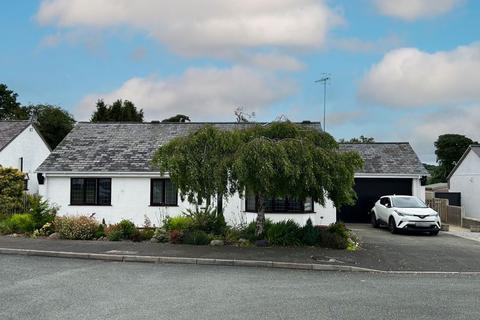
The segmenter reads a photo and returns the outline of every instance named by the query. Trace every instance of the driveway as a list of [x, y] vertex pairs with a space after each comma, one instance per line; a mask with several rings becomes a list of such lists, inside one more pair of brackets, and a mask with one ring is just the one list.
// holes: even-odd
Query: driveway
[[475, 271], [476, 272], [480, 271], [480, 242], [461, 238], [450, 235], [446, 232], [440, 232], [438, 236], [432, 236], [420, 234], [392, 234], [386, 229], [381, 228], [376, 229], [367, 224], [352, 224], [347, 226], [354, 231], [359, 236], [361, 244], [360, 250], [354, 254], [356, 262], [360, 266], [386, 270], [446, 271], [445, 272]]

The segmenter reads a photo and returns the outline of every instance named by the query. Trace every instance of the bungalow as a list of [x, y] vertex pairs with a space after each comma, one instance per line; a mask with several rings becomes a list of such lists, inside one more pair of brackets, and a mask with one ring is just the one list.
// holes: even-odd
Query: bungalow
[[[139, 225], [143, 224], [145, 215], [157, 226], [166, 215], [172, 216], [177, 215], [192, 205], [180, 198], [177, 191], [168, 176], [162, 176], [150, 166], [150, 159], [157, 148], [175, 137], [188, 134], [202, 127], [207, 123], [78, 123], [74, 128], [37, 170], [41, 179], [40, 193], [50, 201], [60, 206], [60, 214], [72, 215], [79, 214], [94, 214], [98, 218], [110, 223], [126, 218]], [[359, 173], [358, 181], [368, 180], [373, 183], [366, 186], [391, 187], [387, 190], [399, 191], [424, 197], [424, 190], [420, 186], [420, 178], [425, 172], [420, 169], [421, 164], [409, 144], [401, 144], [396, 150], [411, 152], [406, 156], [399, 155], [399, 160], [391, 165], [379, 171], [371, 169]], [[324, 207], [308, 199], [304, 203], [286, 198], [277, 198], [268, 201], [266, 217], [275, 221], [291, 218], [303, 225], [309, 217], [316, 225], [327, 225], [337, 220], [337, 210], [329, 200]], [[224, 214], [228, 223], [255, 220], [255, 202], [250, 197], [242, 198], [237, 194], [224, 202]], [[391, 163], [394, 156], [389, 154], [387, 150], [376, 152], [383, 144], [371, 144], [372, 150], [351, 145], [342, 145], [344, 149], [359, 148], [365, 151], [366, 168], [371, 168], [371, 164]], [[247, 123], [209, 123], [223, 130], [231, 130], [237, 128], [245, 128], [252, 125]], [[320, 123], [306, 122], [301, 124], [321, 130]], [[377, 156], [388, 156], [383, 162], [376, 161]], [[411, 169], [410, 165], [416, 166], [415, 170], [403, 173], [402, 169]], [[393, 168], [395, 163], [402, 164], [397, 168]], [[410, 187], [406, 191], [407, 179]], [[372, 151], [376, 156], [369, 157]]]
[[35, 171], [40, 164], [47, 158], [51, 151], [49, 147], [35, 126], [29, 121], [0, 121], [0, 165], [4, 167], [13, 167], [25, 173], [25, 190], [33, 194], [38, 192], [38, 184], [37, 180], [34, 176]]

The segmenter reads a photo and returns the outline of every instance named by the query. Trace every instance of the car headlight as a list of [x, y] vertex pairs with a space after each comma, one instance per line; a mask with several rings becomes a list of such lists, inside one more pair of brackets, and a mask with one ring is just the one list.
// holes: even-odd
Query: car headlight
[[405, 216], [408, 215], [400, 211], [396, 210], [393, 210], [400, 216]]

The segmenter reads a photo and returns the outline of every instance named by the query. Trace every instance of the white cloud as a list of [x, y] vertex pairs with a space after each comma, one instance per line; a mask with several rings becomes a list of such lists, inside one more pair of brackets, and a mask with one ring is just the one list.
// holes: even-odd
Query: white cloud
[[398, 36], [394, 35], [390, 35], [374, 40], [365, 40], [357, 38], [342, 38], [332, 39], [327, 43], [327, 47], [353, 53], [372, 53], [380, 52], [382, 53], [393, 48], [401, 46], [402, 40]]
[[413, 20], [424, 17], [431, 17], [443, 14], [451, 10], [456, 6], [462, 3], [465, 0], [372, 0], [377, 9], [381, 14], [398, 18], [405, 20]]
[[151, 1], [147, 0], [98, 0], [94, 1], [74, 0], [43, 0], [37, 15], [37, 20], [43, 25], [54, 25], [66, 28], [95, 28], [102, 29], [120, 27], [129, 27], [146, 33], [177, 52], [189, 55], [196, 54], [225, 54], [233, 50], [268, 46], [292, 48], [310, 48], [322, 45], [330, 28], [342, 22], [341, 17], [325, 4], [324, 0], [244, 0], [240, 1], [210, 0], [195, 1], [185, 0], [172, 1], [168, 0]]
[[[424, 161], [432, 163], [436, 161], [434, 150], [434, 141], [436, 141], [439, 135], [446, 134], [460, 134], [465, 135], [473, 140], [480, 141], [480, 105], [472, 105], [468, 106], [450, 109], [427, 114], [419, 119], [415, 125], [411, 126], [412, 118], [404, 120], [411, 124], [404, 128], [408, 128], [408, 132], [400, 133], [412, 143], [420, 158]], [[401, 128], [398, 132], [402, 132]]]
[[327, 115], [327, 117], [326, 121], [328, 125], [333, 126], [339, 126], [356, 121], [366, 116], [366, 113], [362, 111], [341, 111], [337, 112], [332, 112]]
[[391, 51], [386, 54], [380, 62], [372, 67], [360, 83], [359, 92], [360, 98], [366, 101], [394, 107], [439, 106], [448, 106], [476, 102], [480, 101], [480, 91], [478, 85], [480, 81], [480, 43], [473, 43], [466, 46], [461, 46], [452, 51], [443, 51], [432, 53], [425, 52], [414, 48], [404, 48]]
[[247, 64], [269, 70], [299, 71], [304, 68], [304, 64], [295, 58], [291, 56], [283, 54], [275, 53], [259, 53], [249, 56], [245, 61]]
[[233, 112], [236, 107], [244, 107], [250, 112], [263, 110], [273, 103], [292, 94], [297, 90], [294, 83], [287, 81], [280, 81], [267, 74], [261, 73], [245, 67], [236, 66], [228, 69], [208, 68], [204, 69], [196, 68], [189, 69], [181, 76], [162, 79], [153, 78], [131, 78], [120, 87], [112, 92], [91, 94], [85, 97], [76, 108], [75, 115], [78, 120], [88, 120], [95, 107], [97, 99], [103, 98], [108, 104], [117, 99], [126, 99], [134, 102], [137, 107], [144, 110], [146, 120], [160, 120], [178, 113], [190, 115], [193, 120], [233, 120]]

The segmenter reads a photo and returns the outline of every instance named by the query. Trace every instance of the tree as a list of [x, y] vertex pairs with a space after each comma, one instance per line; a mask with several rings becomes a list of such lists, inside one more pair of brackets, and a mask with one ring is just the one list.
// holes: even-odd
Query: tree
[[96, 108], [96, 112], [95, 110], [91, 117], [91, 122], [143, 122], [143, 117], [144, 117], [142, 108], [138, 111], [133, 102], [126, 100], [122, 101], [121, 99], [117, 100], [111, 105], [106, 105], [103, 100], [97, 100]]
[[22, 203], [24, 187], [24, 174], [17, 169], [5, 167], [0, 166], [0, 217], [3, 215], [9, 214], [16, 211], [22, 207]]
[[243, 107], [237, 107], [234, 111], [234, 113], [236, 120], [237, 123], [248, 122], [255, 117], [255, 112], [253, 112], [249, 113], [245, 112]]
[[367, 137], [363, 135], [362, 135], [357, 138], [356, 137], [352, 138], [348, 141], [347, 141], [344, 139], [343, 138], [338, 141], [341, 143], [359, 143], [357, 144], [364, 143], [374, 143], [375, 141], [373, 137]]
[[354, 172], [364, 164], [361, 158], [356, 152], [340, 152], [337, 143], [329, 134], [288, 122], [273, 122], [266, 126], [257, 125], [245, 130], [223, 131], [211, 126], [207, 126], [188, 136], [177, 138], [159, 148], [153, 159], [153, 165], [159, 169], [161, 174], [169, 173], [172, 180], [178, 187], [182, 195], [187, 197], [190, 202], [198, 203], [215, 195], [225, 196], [239, 193], [251, 192], [257, 196], [257, 236], [263, 236], [265, 219], [264, 199], [280, 196], [288, 196], [301, 200], [311, 197], [313, 201], [325, 205], [326, 198], [330, 198], [337, 207], [355, 202], [355, 194], [352, 187], [354, 182]]
[[[188, 201], [192, 203], [200, 204], [205, 200], [210, 205], [210, 199], [215, 196], [222, 197], [231, 194], [234, 190], [229, 186], [232, 157], [234, 153], [236, 144], [234, 140], [235, 136], [228, 132], [220, 130], [212, 126], [205, 126], [199, 130], [185, 137], [179, 137], [160, 147], [155, 154], [152, 163], [159, 170], [162, 175], [168, 173], [183, 197], [187, 197]], [[220, 206], [216, 212], [221, 213], [222, 209]]]
[[165, 119], [161, 121], [164, 122], [181, 122], [179, 123], [189, 122], [191, 121], [189, 117], [185, 115], [179, 114], [176, 115]]
[[73, 128], [75, 121], [72, 115], [58, 106], [48, 105], [36, 105], [27, 107], [26, 109], [28, 113], [51, 149], [54, 149]]
[[427, 184], [430, 184], [442, 182], [441, 176], [440, 172], [441, 172], [440, 168], [438, 165], [426, 164], [428, 163], [423, 163], [423, 165], [427, 170], [429, 172], [430, 176], [427, 180]]
[[0, 84], [0, 120], [24, 120], [28, 119], [28, 115], [26, 111], [17, 100], [18, 94], [9, 89], [5, 84]]
[[354, 181], [354, 170], [361, 168], [363, 164], [361, 157], [355, 152], [340, 152], [337, 143], [328, 133], [318, 131], [288, 122], [278, 122], [265, 126], [257, 126], [240, 132], [243, 142], [235, 153], [232, 174], [238, 189], [255, 194], [257, 201], [257, 218], [256, 235], [261, 236], [264, 232], [265, 215], [264, 204], [265, 199], [280, 196], [288, 196], [301, 200], [311, 197], [313, 201], [325, 205], [326, 198], [331, 199], [336, 207], [353, 203], [355, 199], [355, 194], [352, 188]]
[[472, 140], [464, 135], [454, 134], [445, 134], [439, 136], [437, 140], [434, 144], [435, 148], [436, 148], [435, 153], [437, 157], [437, 162], [439, 165], [438, 174], [437, 178], [442, 182], [446, 182], [446, 178], [453, 169], [463, 154], [471, 144], [477, 144]]

